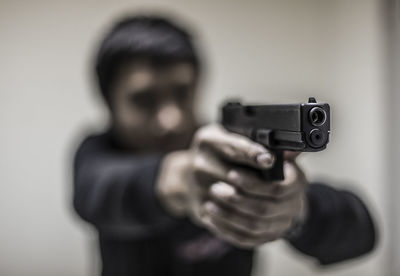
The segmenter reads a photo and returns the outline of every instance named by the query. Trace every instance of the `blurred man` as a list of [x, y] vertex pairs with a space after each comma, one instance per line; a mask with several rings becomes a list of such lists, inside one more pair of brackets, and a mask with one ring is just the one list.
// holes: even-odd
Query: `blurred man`
[[200, 127], [193, 113], [197, 86], [201, 70], [201, 64], [191, 37], [184, 29], [165, 19], [157, 17], [139, 16], [125, 19], [115, 25], [102, 41], [97, 57], [96, 71], [101, 92], [110, 112], [110, 128], [105, 133], [91, 136], [84, 140], [77, 152], [74, 167], [74, 206], [79, 215], [98, 229], [104, 275], [250, 275], [254, 247], [283, 238], [300, 251], [315, 258], [322, 264], [329, 264], [360, 256], [372, 250], [375, 242], [374, 226], [367, 209], [358, 197], [349, 192], [336, 190], [321, 184], [309, 184], [303, 172], [296, 163], [296, 153], [286, 152], [285, 181], [264, 181], [254, 170], [243, 168], [268, 169], [274, 164], [274, 155], [265, 148], [241, 136], [230, 133], [217, 124]]

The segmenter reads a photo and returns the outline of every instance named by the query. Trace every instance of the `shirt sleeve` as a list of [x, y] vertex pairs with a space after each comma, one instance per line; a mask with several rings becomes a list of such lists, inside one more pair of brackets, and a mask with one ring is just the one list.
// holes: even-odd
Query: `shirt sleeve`
[[81, 145], [76, 154], [74, 162], [74, 183], [73, 204], [76, 211], [83, 219], [92, 224], [97, 228], [101, 236], [124, 240], [134, 240], [152, 237], [163, 234], [175, 226], [178, 220], [169, 215], [160, 204], [154, 190], [155, 182], [162, 156], [156, 155], [145, 155], [129, 154], [123, 151], [119, 151], [109, 146], [104, 137], [88, 137]]
[[331, 264], [358, 257], [369, 252], [374, 248], [376, 241], [376, 232], [372, 218], [364, 203], [357, 196], [350, 192], [337, 190], [322, 184], [312, 184], [307, 191], [308, 205], [308, 217], [305, 222], [299, 235], [288, 240], [297, 249], [305, 254], [316, 258], [320, 264], [325, 265]]

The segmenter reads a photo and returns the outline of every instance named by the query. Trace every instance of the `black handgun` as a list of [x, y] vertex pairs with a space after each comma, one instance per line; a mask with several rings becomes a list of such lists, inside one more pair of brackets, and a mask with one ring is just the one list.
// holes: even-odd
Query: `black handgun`
[[270, 180], [284, 180], [283, 165], [283, 151], [288, 150], [292, 151], [313, 152], [324, 150], [329, 140], [330, 126], [330, 106], [326, 103], [317, 103], [314, 97], [310, 97], [308, 103], [275, 105], [243, 105], [239, 102], [229, 102], [222, 107], [222, 125], [228, 130], [235, 133], [243, 135], [273, 151], [276, 158], [274, 165], [270, 170], [261, 171], [264, 178]]

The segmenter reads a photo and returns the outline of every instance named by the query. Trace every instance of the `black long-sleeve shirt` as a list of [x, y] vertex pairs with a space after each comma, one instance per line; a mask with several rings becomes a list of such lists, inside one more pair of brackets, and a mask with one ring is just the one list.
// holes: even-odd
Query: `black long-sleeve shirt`
[[[154, 185], [162, 155], [141, 155], [125, 151], [116, 144], [109, 133], [88, 137], [80, 146], [75, 156], [74, 169], [74, 207], [79, 215], [98, 229], [104, 276], [135, 275], [172, 275], [176, 276], [207, 275], [220, 275], [245, 276], [251, 274], [253, 250], [239, 249], [215, 237], [206, 230], [193, 224], [187, 219], [178, 219], [169, 215], [160, 204], [155, 194]], [[329, 264], [356, 257], [371, 251], [375, 243], [375, 231], [371, 217], [366, 207], [358, 197], [348, 191], [339, 191], [321, 184], [314, 184], [309, 186], [307, 193], [309, 209], [308, 217], [302, 228], [301, 234], [288, 241], [298, 250], [317, 259], [322, 264]]]

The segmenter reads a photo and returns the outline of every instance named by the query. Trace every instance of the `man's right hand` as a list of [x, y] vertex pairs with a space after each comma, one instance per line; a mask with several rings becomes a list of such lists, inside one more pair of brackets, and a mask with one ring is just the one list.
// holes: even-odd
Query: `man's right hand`
[[178, 215], [188, 215], [195, 222], [207, 228], [218, 236], [238, 246], [245, 247], [251, 247], [280, 238], [288, 230], [295, 219], [304, 215], [304, 189], [307, 183], [304, 175], [292, 158], [285, 162], [285, 181], [264, 181], [254, 169], [270, 169], [274, 162], [274, 155], [263, 147], [243, 136], [228, 132], [219, 125], [209, 125], [198, 130], [193, 140], [191, 148], [187, 151], [175, 152], [166, 156], [162, 165], [157, 184], [158, 194], [168, 210], [172, 213]]

